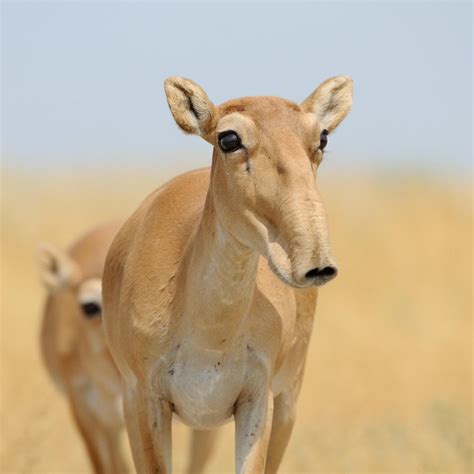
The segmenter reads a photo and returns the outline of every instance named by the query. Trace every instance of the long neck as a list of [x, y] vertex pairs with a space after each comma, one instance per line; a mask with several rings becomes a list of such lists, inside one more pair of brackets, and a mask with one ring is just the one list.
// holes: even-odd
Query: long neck
[[185, 265], [184, 305], [186, 322], [199, 344], [211, 349], [223, 348], [234, 341], [247, 316], [255, 284], [258, 260], [258, 254], [235, 239], [220, 223], [215, 210], [212, 188], [209, 189], [202, 216], [190, 245]]

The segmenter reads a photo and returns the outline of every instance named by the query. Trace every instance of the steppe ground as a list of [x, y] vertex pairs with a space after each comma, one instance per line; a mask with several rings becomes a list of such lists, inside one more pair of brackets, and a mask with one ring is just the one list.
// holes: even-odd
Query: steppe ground
[[[471, 200], [467, 179], [430, 179], [422, 175], [324, 175], [319, 182], [329, 216], [333, 249], [340, 266], [340, 277], [321, 290], [316, 322], [298, 410], [298, 421], [280, 472], [356, 473], [381, 472], [402, 473], [423, 472], [456, 473], [472, 471], [472, 439]], [[38, 352], [38, 334], [44, 291], [39, 283], [35, 263], [35, 249], [40, 240], [65, 245], [91, 224], [117, 216], [127, 216], [150, 191], [173, 173], [156, 171], [100, 173], [93, 171], [44, 173], [6, 170], [3, 175], [2, 347], [1, 352], [2, 373], [1, 388], [2, 473], [36, 473], [89, 472], [88, 462], [65, 403], [46, 376]], [[208, 472], [220, 473], [233, 471], [233, 427], [225, 426]], [[177, 423], [174, 430], [174, 471], [181, 472], [187, 459], [187, 429]]]

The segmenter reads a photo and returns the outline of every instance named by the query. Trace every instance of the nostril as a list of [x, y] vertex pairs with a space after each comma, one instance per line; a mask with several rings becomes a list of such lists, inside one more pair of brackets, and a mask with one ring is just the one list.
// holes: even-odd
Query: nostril
[[306, 273], [305, 276], [308, 279], [312, 279], [318, 277], [322, 277], [329, 278], [335, 276], [337, 272], [336, 268], [332, 266], [325, 266], [327, 267], [320, 268], [318, 267], [311, 270]]
[[337, 270], [335, 267], [331, 266], [326, 266], [328, 267], [324, 267], [320, 272], [320, 276], [328, 277], [332, 277], [336, 275], [337, 271]]

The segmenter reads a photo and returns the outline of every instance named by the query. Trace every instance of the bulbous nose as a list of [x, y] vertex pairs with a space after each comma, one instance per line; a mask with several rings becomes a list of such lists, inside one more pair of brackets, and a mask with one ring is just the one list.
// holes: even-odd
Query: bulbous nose
[[314, 280], [314, 284], [319, 285], [326, 283], [337, 276], [337, 268], [331, 264], [327, 266], [314, 268], [305, 273], [305, 278], [308, 280]]

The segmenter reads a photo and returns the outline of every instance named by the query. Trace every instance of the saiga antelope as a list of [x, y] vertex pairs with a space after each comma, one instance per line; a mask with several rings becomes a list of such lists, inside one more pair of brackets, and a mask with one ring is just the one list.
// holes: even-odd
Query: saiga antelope
[[[86, 447], [94, 472], [106, 474], [121, 474], [127, 471], [119, 440], [123, 424], [123, 415], [118, 403], [122, 394], [120, 377], [106, 345], [101, 322], [102, 303], [101, 280], [106, 254], [112, 240], [120, 227], [120, 223], [111, 223], [93, 229], [83, 235], [66, 251], [50, 244], [41, 245], [39, 251], [39, 267], [41, 280], [49, 292], [44, 309], [41, 333], [41, 348], [45, 364], [54, 382], [67, 398], [74, 420]], [[187, 469], [189, 473], [199, 472], [207, 458], [207, 439], [198, 432], [192, 435], [191, 451]]]
[[41, 332], [41, 346], [44, 362], [52, 378], [67, 398], [73, 417], [87, 449], [95, 473], [116, 474], [126, 472], [126, 467], [120, 447], [120, 432], [123, 425], [123, 416], [118, 404], [121, 397], [121, 379], [106, 345], [101, 319], [101, 279], [106, 255], [113, 238], [120, 227], [117, 222], [93, 229], [80, 238], [66, 251], [49, 244], [41, 245], [39, 252], [40, 276], [48, 291]]
[[300, 105], [276, 97], [247, 97], [214, 106], [202, 88], [186, 78], [172, 77], [164, 82], [170, 111], [181, 130], [201, 136], [213, 146], [212, 167], [179, 176], [150, 195], [122, 228], [108, 252], [104, 274], [104, 324], [109, 347], [125, 381], [124, 410], [135, 463], [138, 473], [168, 473], [171, 469], [171, 421], [173, 413], [201, 433], [210, 452], [214, 428], [235, 417], [235, 464], [238, 473], [276, 472], [292, 431], [317, 299], [317, 287], [335, 277], [337, 271], [329, 246], [325, 212], [316, 187], [316, 175], [328, 136], [348, 114], [352, 103], [352, 80], [342, 75], [325, 81]]

